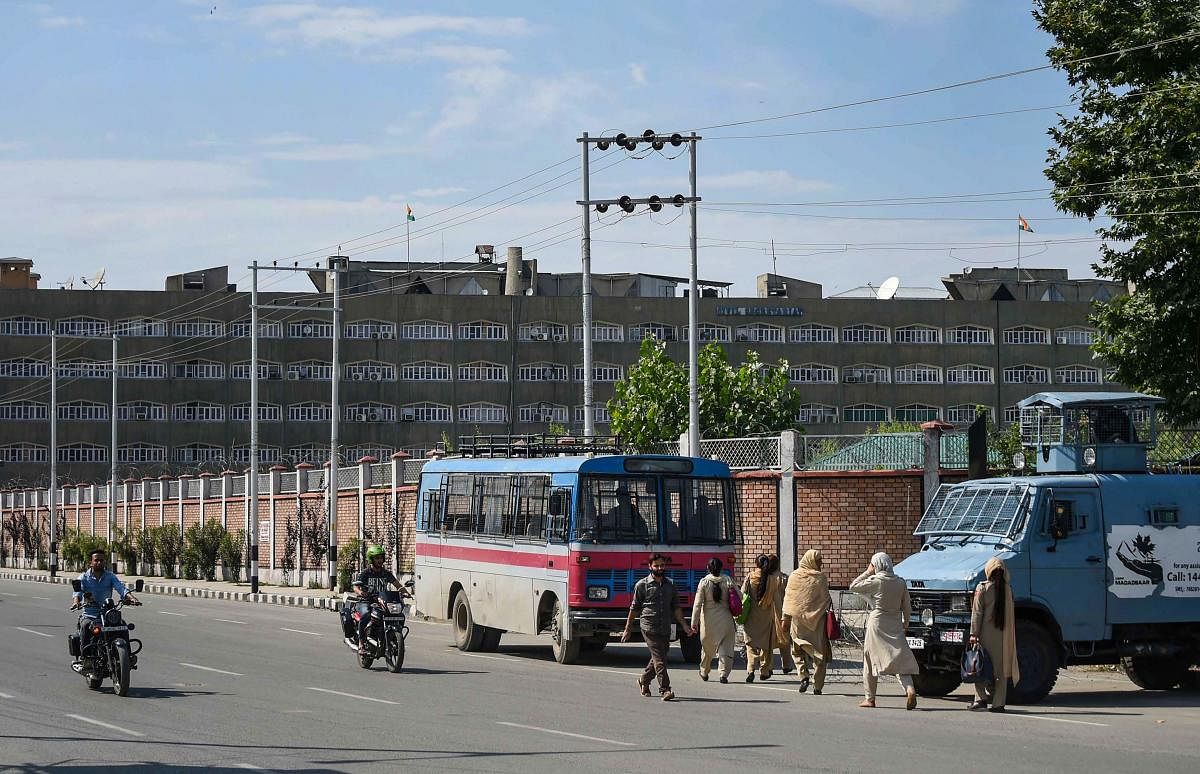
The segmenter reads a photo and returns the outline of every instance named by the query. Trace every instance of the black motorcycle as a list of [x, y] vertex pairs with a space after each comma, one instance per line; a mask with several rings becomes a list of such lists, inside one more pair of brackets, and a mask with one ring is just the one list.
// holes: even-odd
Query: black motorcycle
[[[141, 641], [128, 635], [136, 626], [124, 620], [121, 611], [124, 606], [124, 599], [114, 604], [111, 598], [104, 602], [98, 619], [80, 619], [80, 625], [91, 626], [91, 638], [86, 648], [82, 648], [80, 633], [68, 634], [69, 653], [75, 660], [71, 665], [73, 670], [87, 679], [89, 689], [98, 690], [105, 678], [113, 679], [115, 694], [123, 697], [127, 695], [130, 685], [130, 671], [137, 668], [137, 655], [142, 647]], [[71, 581], [72, 588], [77, 593], [82, 591], [82, 583], [77, 579]], [[140, 593], [143, 588], [143, 581], [139, 578], [135, 583], [134, 591]], [[84, 602], [92, 601], [91, 593], [85, 593]]]
[[[405, 611], [404, 597], [412, 595], [387, 589], [381, 595], [370, 594], [360, 597], [344, 596], [341, 614], [344, 642], [358, 653], [360, 666], [368, 670], [376, 659], [383, 658], [390, 672], [397, 673], [402, 669], [405, 653], [405, 640], [408, 634]], [[369, 616], [365, 647], [360, 650], [358, 638], [358, 623], [364, 616]], [[410, 580], [404, 585], [409, 590], [415, 584]]]

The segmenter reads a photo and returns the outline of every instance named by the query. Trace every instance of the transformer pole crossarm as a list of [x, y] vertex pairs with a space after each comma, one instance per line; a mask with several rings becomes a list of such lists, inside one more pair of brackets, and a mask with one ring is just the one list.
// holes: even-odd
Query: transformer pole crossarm
[[623, 197], [615, 199], [592, 199], [586, 202], [582, 200], [577, 200], [576, 205], [601, 205], [616, 206], [625, 203], [635, 205], [650, 205], [654, 204], [680, 206], [686, 203], [697, 203], [702, 201], [701, 197], [691, 197], [679, 195], [664, 195], [662, 196], [651, 196], [644, 198]]

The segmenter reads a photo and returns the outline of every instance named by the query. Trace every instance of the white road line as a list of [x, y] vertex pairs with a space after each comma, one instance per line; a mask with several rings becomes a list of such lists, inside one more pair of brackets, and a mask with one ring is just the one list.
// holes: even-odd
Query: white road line
[[522, 659], [519, 659], [510, 657], [494, 656], [472, 653], [459, 653], [459, 655], [463, 657], [510, 662], [519, 662], [524, 663]]
[[15, 698], [13, 696], [6, 693], [4, 693], [0, 692], [0, 698], [5, 699], [11, 699]]
[[637, 677], [638, 673], [634, 671], [623, 671], [611, 669], [592, 667], [582, 667], [584, 670], [614, 674], [616, 674], [624, 677], [633, 676]]
[[180, 666], [192, 668], [200, 670], [233, 676], [245, 676], [244, 674], [196, 664], [184, 662], [178, 662]]
[[35, 599], [45, 601], [50, 601], [50, 597], [36, 596], [31, 596], [28, 598]]
[[365, 696], [342, 692], [340, 691], [315, 687], [305, 687], [309, 690], [350, 698], [392, 705], [398, 704], [396, 702], [388, 700]]
[[236, 763], [232, 765], [236, 768], [249, 770], [269, 772], [273, 770], [258, 766], [248, 763]]
[[137, 737], [143, 737], [145, 734], [128, 729], [115, 725], [96, 720], [76, 714], [66, 714], [66, 717], [82, 722], [91, 724]]
[[239, 621], [228, 619], [215, 618], [211, 620], [222, 622], [241, 625], [246, 625], [246, 622]]
[[32, 634], [45, 637], [53, 637], [54, 635], [19, 626], [15, 626], [16, 629]]
[[323, 633], [314, 632], [310, 631], [293, 629], [284, 627], [280, 627], [280, 631], [285, 631], [316, 636], [324, 636]]
[[165, 615], [180, 617], [189, 617], [185, 614], [170, 611], [160, 610], [159, 613]]
[[1101, 727], [1108, 727], [1109, 724], [1060, 718], [1037, 714], [1029, 713], [1006, 713], [1010, 717], [1014, 717], [1049, 721]]
[[573, 733], [552, 729], [508, 722], [496, 721], [499, 725], [535, 731], [574, 738], [622, 746], [637, 746], [635, 743], [625, 742]]

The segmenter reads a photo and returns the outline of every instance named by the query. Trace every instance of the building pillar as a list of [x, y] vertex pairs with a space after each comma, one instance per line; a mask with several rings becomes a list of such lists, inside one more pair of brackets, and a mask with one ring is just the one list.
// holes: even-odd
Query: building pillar
[[922, 511], [926, 508], [932, 500], [940, 484], [941, 439], [946, 431], [953, 429], [953, 425], [940, 420], [934, 420], [921, 424], [924, 446], [923, 504]]
[[778, 552], [780, 568], [788, 572], [797, 567], [799, 562], [797, 540], [795, 481], [795, 470], [796, 448], [799, 440], [797, 431], [792, 430], [782, 431], [779, 440], [779, 461], [781, 473], [778, 486]]

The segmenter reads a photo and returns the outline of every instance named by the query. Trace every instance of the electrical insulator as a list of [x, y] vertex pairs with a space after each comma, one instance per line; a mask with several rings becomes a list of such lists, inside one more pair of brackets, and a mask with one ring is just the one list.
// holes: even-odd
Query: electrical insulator
[[670, 138], [670, 141], [673, 146], [678, 147], [683, 144], [683, 139], [682, 135], [678, 133], [673, 133]]
[[634, 212], [635, 206], [630, 196], [624, 195], [618, 199], [618, 204], [622, 210], [628, 213]]
[[649, 209], [653, 212], [659, 212], [663, 206], [661, 199], [658, 195], [651, 195], [648, 199], [648, 203]]
[[605, 203], [600, 203], [595, 206], [595, 211], [601, 214], [603, 214], [607, 212], [609, 208], [609, 204]]
[[597, 142], [597, 148], [602, 151], [606, 151], [610, 146], [610, 142], [606, 139], [602, 139]]
[[672, 204], [676, 207], [683, 207], [685, 200], [684, 196], [681, 194], [675, 194], [671, 199]]

